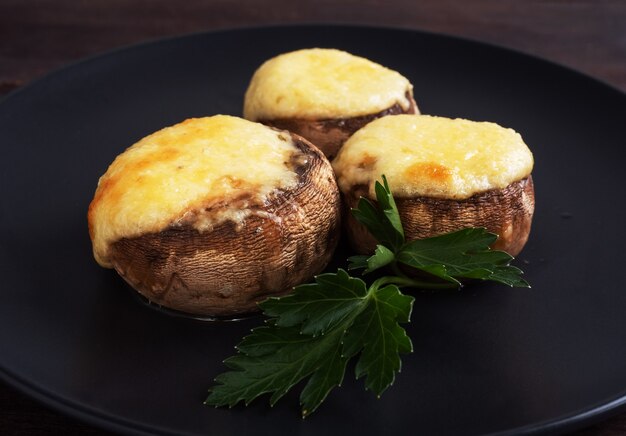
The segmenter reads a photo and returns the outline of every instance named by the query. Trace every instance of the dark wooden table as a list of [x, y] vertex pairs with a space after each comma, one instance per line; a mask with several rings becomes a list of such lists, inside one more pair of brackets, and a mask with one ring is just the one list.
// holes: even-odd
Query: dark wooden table
[[[626, 0], [526, 0], [482, 0], [463, 2], [451, 0], [307, 0], [187, 0], [183, 1], [149, 0], [0, 0], [0, 97], [44, 74], [69, 62], [113, 48], [155, 38], [192, 32], [255, 25], [297, 23], [352, 23], [411, 28], [461, 36], [504, 46], [545, 58], [581, 71], [624, 91], [626, 87]], [[103, 435], [108, 433], [81, 423], [51, 410], [0, 382], [0, 435]], [[626, 435], [626, 412], [574, 434], [579, 436]]]

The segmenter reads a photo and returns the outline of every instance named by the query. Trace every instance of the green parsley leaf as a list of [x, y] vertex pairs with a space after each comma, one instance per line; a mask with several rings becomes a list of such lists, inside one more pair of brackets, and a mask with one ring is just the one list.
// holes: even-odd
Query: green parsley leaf
[[469, 279], [491, 280], [511, 286], [528, 287], [527, 283], [519, 277], [522, 271], [508, 264], [514, 258], [503, 251], [491, 250], [488, 246], [497, 240], [497, 235], [488, 232], [483, 228], [470, 228], [443, 235], [406, 243], [396, 255], [398, 262], [426, 272], [447, 281], [460, 283], [458, 279], [464, 278]]
[[239, 353], [224, 362], [231, 371], [219, 375], [205, 403], [217, 406], [233, 406], [242, 401], [247, 404], [262, 394], [271, 393], [270, 404], [274, 404], [292, 387], [303, 379], [310, 377], [300, 396], [303, 417], [315, 411], [331, 390], [342, 382], [347, 362], [359, 354], [356, 369], [357, 377], [365, 377], [365, 387], [380, 396], [393, 382], [401, 367], [399, 353], [412, 352], [412, 343], [399, 323], [409, 322], [414, 298], [401, 294], [396, 286], [390, 285], [380, 288], [376, 282], [368, 288], [362, 280], [351, 277], [341, 268], [337, 273], [323, 274], [317, 277], [315, 283], [296, 287], [293, 295], [280, 298], [271, 298], [260, 304], [265, 314], [272, 317], [266, 325], [255, 329], [237, 347]]
[[375, 189], [378, 206], [369, 200], [363, 197], [360, 198], [356, 208], [352, 209], [352, 213], [356, 220], [365, 225], [372, 235], [376, 238], [378, 242], [395, 252], [405, 243], [403, 228], [400, 219], [399, 213], [385, 177], [383, 175], [383, 184], [376, 182]]
[[365, 388], [372, 391], [379, 397], [394, 381], [395, 375], [401, 368], [401, 361], [398, 353], [409, 353], [413, 351], [411, 342], [404, 329], [399, 326], [398, 322], [404, 323], [409, 322], [413, 298], [402, 294], [396, 285], [389, 285], [376, 291], [373, 299], [358, 316], [351, 327], [346, 333], [344, 344], [344, 353], [348, 356], [352, 356], [361, 351], [361, 355], [355, 369], [358, 378], [366, 375]]
[[362, 305], [366, 304], [367, 288], [363, 280], [351, 277], [343, 270], [339, 269], [337, 273], [330, 273], [318, 275], [315, 279], [315, 283], [301, 285], [296, 287], [293, 294], [280, 298], [270, 298], [259, 304], [265, 315], [276, 318], [276, 326], [283, 327], [301, 325], [300, 333], [316, 336], [325, 333], [343, 320], [347, 315], [351, 315], [360, 310]]
[[217, 384], [212, 388], [209, 396], [204, 403], [208, 405], [233, 407], [242, 400], [246, 405], [262, 394], [271, 393], [270, 404], [273, 405], [298, 382], [311, 375], [317, 376], [309, 380], [310, 387], [306, 390], [309, 397], [301, 396], [301, 402], [306, 410], [312, 411], [323, 401], [330, 390], [342, 381], [347, 359], [341, 357], [341, 339], [344, 333], [339, 329], [335, 329], [327, 335], [315, 337], [301, 334], [297, 327], [280, 327], [269, 325], [254, 329], [237, 348], [239, 353], [225, 360], [225, 364], [231, 371], [220, 374], [215, 380]]
[[349, 262], [348, 270], [360, 269], [364, 268], [363, 274], [369, 273], [385, 266], [395, 261], [395, 253], [383, 245], [377, 245], [373, 256], [353, 256], [348, 259], [350, 263]]
[[378, 203], [388, 221], [401, 237], [401, 241], [404, 242], [404, 232], [399, 213], [395, 201], [388, 184], [387, 178], [383, 174], [382, 178], [383, 182], [382, 186], [378, 181], [375, 185], [375, 191]]
[[362, 255], [356, 255], [348, 258], [348, 262], [349, 262], [347, 269], [349, 270], [366, 269], [368, 268], [368, 259], [372, 256]]

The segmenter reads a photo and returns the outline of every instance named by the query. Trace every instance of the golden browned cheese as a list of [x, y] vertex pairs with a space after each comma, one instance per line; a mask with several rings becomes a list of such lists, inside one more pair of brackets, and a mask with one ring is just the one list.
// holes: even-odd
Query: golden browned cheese
[[412, 86], [407, 79], [397, 72], [363, 58], [335, 49], [313, 48], [300, 50], [280, 55], [265, 62], [254, 74], [245, 96], [244, 109], [244, 117], [251, 120], [296, 119], [320, 120], [325, 119], [350, 118], [378, 113], [398, 104], [406, 112], [411, 105]]
[[[375, 200], [374, 183], [385, 175], [396, 200], [408, 239], [420, 239], [468, 227], [484, 227], [500, 236], [494, 247], [516, 255], [522, 249], [529, 235], [534, 206], [534, 191], [531, 173], [534, 164], [532, 154], [517, 132], [493, 123], [419, 115], [397, 115], [376, 119], [354, 134], [343, 146], [333, 164], [347, 207], [355, 207], [361, 195]], [[350, 215], [347, 220], [348, 232], [357, 250], [366, 253], [375, 248], [375, 242]]]
[[424, 115], [397, 115], [378, 119], [356, 132], [344, 145], [333, 164], [341, 191], [347, 191], [353, 186], [367, 184], [370, 195], [374, 196], [374, 182], [380, 179], [381, 174], [385, 175], [395, 196], [402, 197], [426, 196], [453, 199], [464, 199], [478, 193], [493, 189], [501, 189], [529, 175], [533, 167], [533, 155], [517, 132], [490, 122], [481, 122]]

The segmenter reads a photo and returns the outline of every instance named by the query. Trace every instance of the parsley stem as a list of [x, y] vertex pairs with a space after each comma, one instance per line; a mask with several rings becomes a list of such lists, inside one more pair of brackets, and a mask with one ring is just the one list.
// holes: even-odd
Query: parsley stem
[[445, 289], [458, 289], [458, 285], [454, 283], [435, 283], [417, 280], [404, 276], [384, 276], [374, 281], [370, 289], [374, 291], [378, 290], [381, 287], [388, 284], [393, 284], [399, 287], [408, 287], [426, 290]]
[[[452, 289], [458, 289], [459, 285], [452, 283], [435, 283], [423, 281], [416, 280], [408, 278], [409, 279], [404, 279], [405, 283], [397, 283], [398, 287], [409, 287], [413, 288], [433, 290]], [[403, 279], [402, 277], [398, 277], [398, 279]]]
[[457, 289], [460, 287], [454, 283], [433, 283], [428, 281], [424, 281], [418, 280], [411, 278], [404, 273], [399, 267], [396, 261], [394, 261], [390, 264], [392, 271], [397, 275], [390, 278], [394, 279], [393, 283], [400, 287], [409, 287], [423, 289], [430, 289], [434, 290], [441, 289]]
[[398, 276], [404, 278], [409, 278], [406, 274], [401, 271], [396, 260], [394, 258], [394, 260], [391, 264], [391, 268], [394, 273]]

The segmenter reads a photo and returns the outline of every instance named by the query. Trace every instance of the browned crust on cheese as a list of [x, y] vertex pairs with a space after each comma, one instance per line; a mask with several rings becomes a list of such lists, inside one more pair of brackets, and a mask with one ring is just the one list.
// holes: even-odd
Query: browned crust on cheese
[[408, 109], [404, 110], [401, 105], [397, 103], [390, 107], [382, 111], [372, 114], [348, 118], [322, 119], [292, 118], [270, 119], [260, 119], [258, 122], [281, 129], [290, 131], [299, 135], [307, 139], [323, 151], [324, 154], [331, 160], [336, 156], [343, 143], [358, 130], [373, 120], [387, 115], [410, 114], [414, 114], [419, 113], [416, 103], [411, 93], [407, 92], [406, 97], [410, 103]]
[[[519, 254], [527, 241], [530, 231], [535, 201], [532, 177], [530, 176], [515, 182], [502, 189], [496, 189], [477, 194], [467, 199], [460, 200], [425, 197], [395, 198], [407, 240], [421, 239], [447, 233], [469, 227], [483, 227], [499, 236], [492, 248], [505, 251], [514, 256]], [[377, 243], [365, 227], [356, 221], [350, 212], [345, 221], [349, 238], [354, 247], [360, 254], [372, 254]], [[367, 187], [361, 185], [344, 195], [346, 206], [355, 208], [361, 195], [367, 197]]]
[[338, 241], [340, 225], [340, 197], [331, 166], [322, 153], [304, 139], [293, 134], [295, 144], [307, 158], [297, 160], [298, 185], [289, 191], [277, 191], [265, 204], [248, 207], [253, 211], [239, 226], [229, 220], [211, 229], [201, 232], [193, 227], [194, 220], [205, 214], [214, 214], [222, 205], [186, 214], [184, 222], [177, 223], [162, 231], [119, 240], [111, 245], [110, 258], [115, 269], [133, 287], [152, 302], [177, 310], [197, 315], [227, 316], [245, 313], [257, 310], [257, 303], [269, 296], [281, 295], [320, 272], [329, 262]]

